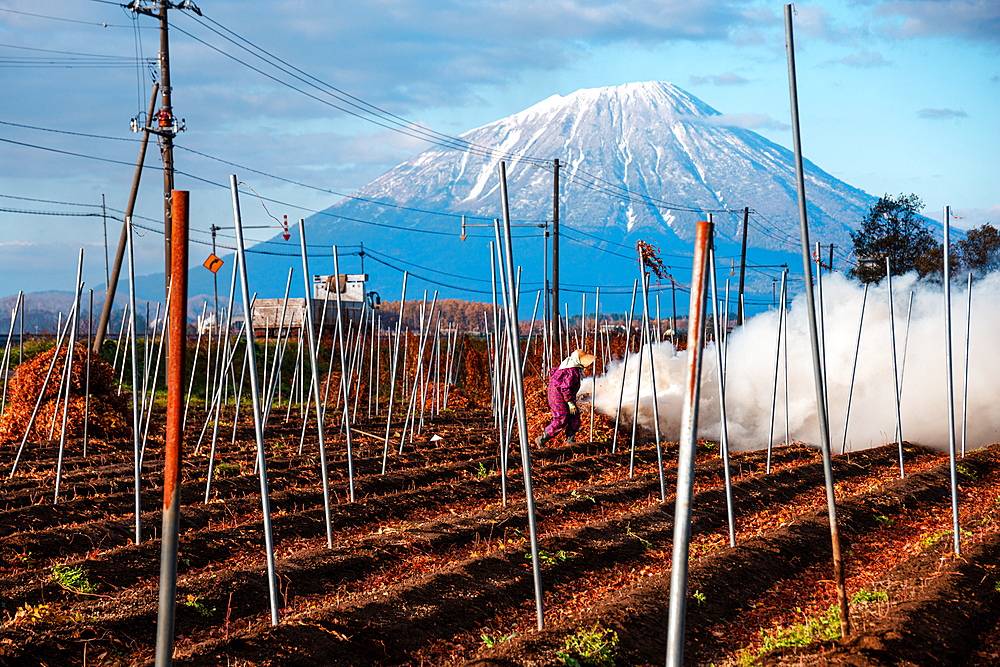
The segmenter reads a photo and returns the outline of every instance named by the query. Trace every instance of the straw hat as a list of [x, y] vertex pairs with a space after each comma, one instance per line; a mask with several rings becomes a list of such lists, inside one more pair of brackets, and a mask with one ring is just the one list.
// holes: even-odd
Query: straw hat
[[594, 363], [597, 358], [593, 355], [585, 352], [581, 350], [577, 350], [577, 356], [580, 362], [584, 368], [588, 367]]

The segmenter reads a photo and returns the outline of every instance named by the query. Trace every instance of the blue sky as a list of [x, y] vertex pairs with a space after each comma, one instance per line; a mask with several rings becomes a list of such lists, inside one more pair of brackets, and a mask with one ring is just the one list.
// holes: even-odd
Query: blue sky
[[[202, 0], [203, 19], [185, 10], [171, 10], [171, 61], [174, 112], [187, 122], [175, 158], [178, 189], [190, 189], [193, 229], [233, 224], [228, 191], [197, 179], [225, 185], [233, 171], [263, 196], [297, 204], [305, 210], [269, 205], [270, 213], [295, 220], [337, 202], [336, 192], [350, 192], [428, 146], [417, 139], [348, 115], [246, 67], [274, 71], [237, 46], [241, 37], [315, 78], [422, 127], [454, 135], [513, 113], [552, 95], [593, 87], [648, 80], [671, 81], [778, 144], [792, 145], [782, 5], [755, 1], [526, 1], [428, 0], [321, 3], [292, 0], [257, 3]], [[861, 0], [794, 6], [802, 143], [807, 157], [833, 175], [872, 194], [915, 192], [928, 204], [924, 214], [939, 219], [943, 205], [951, 205], [966, 227], [1000, 220], [1000, 3], [969, 0]], [[0, 215], [0, 295], [48, 289], [71, 290], [79, 247], [86, 248], [84, 278], [91, 287], [105, 282], [102, 217], [57, 216], [23, 212], [96, 213], [103, 193], [110, 209], [125, 209], [139, 145], [128, 121], [146, 110], [151, 89], [150, 66], [136, 64], [136, 56], [155, 62], [160, 37], [153, 18], [138, 18], [107, 0], [0, 0]], [[136, 214], [150, 218], [161, 217], [162, 177], [155, 171], [145, 172]], [[162, 237], [150, 231], [136, 242], [139, 274], [162, 267]], [[204, 158], [192, 150], [312, 186], [292, 185]], [[248, 225], [274, 224], [260, 205], [243, 200]], [[108, 219], [108, 237], [113, 255], [121, 223]], [[280, 74], [279, 78], [328, 101], [305, 83]], [[202, 263], [208, 249], [194, 244], [191, 263]], [[158, 165], [158, 151], [151, 147], [146, 164]], [[260, 240], [278, 231], [262, 229], [251, 233]], [[101, 162], [65, 153], [98, 156]]]

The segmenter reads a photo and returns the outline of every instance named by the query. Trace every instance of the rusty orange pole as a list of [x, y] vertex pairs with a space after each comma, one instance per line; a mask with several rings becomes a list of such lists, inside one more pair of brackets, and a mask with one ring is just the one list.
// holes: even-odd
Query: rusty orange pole
[[671, 583], [668, 611], [667, 667], [682, 667], [683, 659], [688, 570], [692, 508], [694, 471], [703, 348], [705, 340], [707, 275], [709, 249], [713, 236], [713, 222], [699, 221], [697, 227], [694, 251], [688, 322], [686, 386], [681, 421], [680, 448], [677, 469], [672, 557]]
[[176, 191], [172, 192], [171, 288], [168, 309], [168, 393], [164, 475], [163, 519], [161, 545], [161, 564], [155, 666], [164, 667], [172, 664], [174, 624], [175, 617], [180, 501], [180, 478], [182, 451], [184, 397], [183, 392], [186, 355], [188, 232], [188, 191]]

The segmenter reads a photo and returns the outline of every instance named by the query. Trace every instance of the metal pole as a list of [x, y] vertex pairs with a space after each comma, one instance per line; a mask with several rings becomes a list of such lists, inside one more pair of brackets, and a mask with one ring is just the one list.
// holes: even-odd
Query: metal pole
[[[507, 289], [507, 326], [509, 338], [512, 344], [508, 346], [514, 386], [514, 393], [517, 415], [527, 509], [527, 514], [531, 547], [533, 576], [534, 580], [537, 626], [538, 630], [544, 629], [543, 594], [541, 581], [534, 499], [523, 381], [517, 331], [517, 301], [514, 289]], [[513, 280], [514, 270], [505, 163], [500, 161], [500, 177], [507, 284]]]
[[956, 451], [953, 377], [951, 327], [950, 229], [950, 206], [945, 206], [944, 211], [943, 248], [943, 272], [944, 294], [946, 376], [948, 427], [948, 437], [953, 525], [953, 547], [956, 555], [961, 555], [961, 548], [957, 490], [958, 490]]
[[900, 470], [900, 478], [905, 477], [901, 428], [900, 387], [897, 366], [895, 336], [893, 299], [891, 279], [890, 258], [886, 256], [886, 265], [887, 287], [889, 314], [889, 325], [894, 385], [894, 395], [897, 420], [895, 434], [897, 439]]
[[250, 298], [237, 184], [237, 178], [234, 173], [230, 178], [236, 233], [238, 263], [240, 268], [241, 288], [246, 324], [244, 328], [247, 348], [251, 352], [248, 356], [250, 368], [250, 378], [260, 483], [267, 566], [271, 619], [272, 625], [278, 625], [278, 592], [274, 561], [273, 538], [267, 476], [267, 470], [263, 438], [263, 429], [259, 388], [257, 380], [256, 356], [252, 353], [254, 344], [254, 334], [252, 325], [249, 321], [250, 309]]
[[134, 448], [134, 473], [135, 531], [134, 541], [136, 545], [141, 544], [141, 501], [140, 488], [141, 466], [140, 437], [140, 407], [137, 396], [138, 384], [138, 355], [136, 335], [137, 324], [135, 295], [134, 241], [130, 216], [126, 218], [129, 289], [129, 305], [133, 315], [130, 321], [132, 383], [133, 440]]
[[688, 322], [686, 384], [681, 422], [680, 447], [677, 469], [676, 499], [672, 548], [672, 564], [669, 603], [666, 667], [682, 667], [683, 659], [689, 553], [693, 490], [702, 356], [705, 334], [705, 301], [708, 248], [712, 234], [712, 222], [699, 221], [696, 229]]
[[167, 379], [168, 388], [164, 461], [164, 473], [159, 594], [155, 667], [166, 667], [172, 664], [173, 653], [179, 530], [184, 398], [183, 389], [186, 357], [187, 327], [187, 290], [189, 195], [188, 191], [172, 191], [172, 274], [168, 303], [169, 341]]
[[[351, 444], [350, 384], [351, 378], [347, 365], [347, 357], [344, 352], [344, 325], [343, 310], [340, 304], [340, 266], [337, 256], [337, 246], [333, 246], [333, 272], [337, 277], [337, 345], [340, 349], [340, 383], [344, 390], [344, 430], [347, 434], [347, 471], [348, 487], [352, 504], [354, 500], [354, 451]], [[399, 308], [401, 315], [404, 307], [400, 303]]]
[[[67, 379], [58, 457], [55, 485], [55, 490], [53, 504], [58, 503], [67, 428], [70, 397], [72, 386], [71, 377], [78, 325], [81, 289], [82, 271], [85, 250], [81, 248], [79, 254], [78, 269], [74, 293], [76, 294], [73, 306], [73, 311], [68, 318], [71, 328], [65, 363]], [[58, 408], [58, 399], [55, 407]]]
[[634, 316], [634, 312], [638, 283], [638, 279], [636, 279], [633, 286], [632, 299], [628, 317], [625, 346], [623, 354], [622, 365], [622, 380], [616, 416], [611, 453], [616, 453], [616, 448], [618, 436], [618, 430], [623, 401], [627, 367], [627, 362], [629, 354], [631, 327], [631, 321]]
[[385, 475], [387, 464], [387, 460], [389, 448], [389, 440], [391, 427], [392, 413], [394, 402], [394, 390], [397, 372], [399, 357], [400, 340], [405, 304], [406, 287], [408, 272], [404, 271], [403, 276], [401, 300], [398, 315], [396, 337], [390, 375], [389, 393], [386, 430], [381, 474]]
[[793, 137], [797, 182], [797, 194], [802, 242], [802, 254], [808, 315], [811, 340], [821, 448], [824, 464], [824, 472], [831, 536], [834, 576], [839, 605], [841, 632], [844, 637], [850, 635], [850, 623], [836, 513], [836, 503], [832, 467], [828, 417], [824, 395], [824, 380], [821, 365], [815, 305], [813, 296], [805, 187], [801, 142], [799, 124], [791, 5], [785, 5], [784, 10], [786, 30]]
[[300, 242], [303, 268], [303, 275], [306, 304], [306, 326], [311, 368], [311, 381], [310, 390], [314, 399], [317, 421], [317, 432], [324, 501], [324, 515], [327, 535], [328, 549], [333, 547], [332, 521], [329, 488], [329, 481], [324, 436], [324, 422], [319, 391], [319, 369], [317, 361], [317, 347], [313, 325], [312, 276], [309, 269], [305, 236], [304, 219], [299, 219]]
[[852, 400], [857, 364], [859, 356], [864, 314], [867, 292], [870, 284], [866, 283], [864, 289], [861, 310], [859, 316], [858, 331], [855, 356], [853, 364], [845, 417], [844, 436], [841, 453], [842, 454], [846, 453], [846, 447], [850, 410]]
[[722, 349], [723, 339], [721, 332], [723, 328], [720, 324], [718, 304], [718, 293], [714, 238], [709, 249], [709, 272], [711, 288], [712, 311], [716, 341], [715, 346], [716, 350], [720, 407], [720, 421], [721, 435], [720, 450], [723, 461], [724, 481], [727, 509], [730, 547], [735, 547], [735, 525], [730, 465], [726, 406], [725, 397], [725, 378]]
[[[781, 348], [783, 329], [785, 329], [785, 318], [784, 297], [787, 281], [787, 274], [788, 270], [784, 269], [782, 275], [782, 307], [778, 313], [778, 324], [776, 340], [774, 376], [769, 433], [767, 445], [766, 473], [770, 475], [771, 467], [771, 460], [773, 445], [773, 431], [776, 412], [776, 401], [779, 371], [779, 362], [781, 355]], [[786, 401], [786, 414], [787, 412], [787, 399]], [[784, 335], [787, 337], [787, 330]]]
[[[963, 405], [961, 455], [964, 459], [966, 452], [967, 418], [968, 398], [970, 342], [971, 326], [972, 292], [972, 273], [970, 272], [968, 276], [968, 301], [966, 331], [965, 358], [964, 373]], [[904, 354], [904, 363], [905, 361], [905, 352]]]

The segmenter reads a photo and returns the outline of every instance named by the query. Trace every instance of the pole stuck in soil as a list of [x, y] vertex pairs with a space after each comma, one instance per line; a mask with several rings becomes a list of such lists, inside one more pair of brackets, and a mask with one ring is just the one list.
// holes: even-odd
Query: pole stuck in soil
[[166, 438], [165, 442], [161, 553], [156, 650], [155, 667], [167, 667], [172, 664], [176, 595], [184, 403], [184, 380], [187, 339], [187, 289], [189, 192], [173, 190], [171, 198], [172, 209], [171, 282], [167, 307], [168, 343]]
[[[256, 355], [252, 353], [248, 355], [251, 392], [259, 473], [264, 533], [271, 618], [272, 625], [277, 625], [279, 621], [278, 606], [278, 594], [274, 558], [274, 546], [267, 475], [266, 459], [263, 438], [263, 429], [256, 359]], [[247, 349], [253, 351], [254, 335], [251, 319], [249, 287], [241, 218], [240, 214], [237, 177], [234, 173], [230, 178], [236, 233], [238, 266], [240, 270], [241, 292], [244, 308], [244, 327]]]
[[702, 355], [705, 336], [705, 313], [707, 249], [712, 236], [712, 222], [700, 221], [697, 226], [694, 252], [688, 323], [686, 387], [682, 413], [676, 488], [669, 604], [666, 667], [679, 667], [683, 666], [683, 657], [691, 519], [693, 492]]
[[829, 426], [825, 395], [825, 388], [817, 327], [817, 316], [812, 287], [812, 270], [808, 228], [807, 207], [801, 141], [799, 126], [792, 17], [792, 4], [784, 6], [789, 77], [793, 140], [797, 182], [797, 195], [799, 212], [804, 281], [812, 351], [821, 450], [823, 458], [825, 483], [831, 536], [834, 577], [839, 605], [841, 632], [844, 637], [850, 634], [850, 622], [840, 544], [831, 456]]

